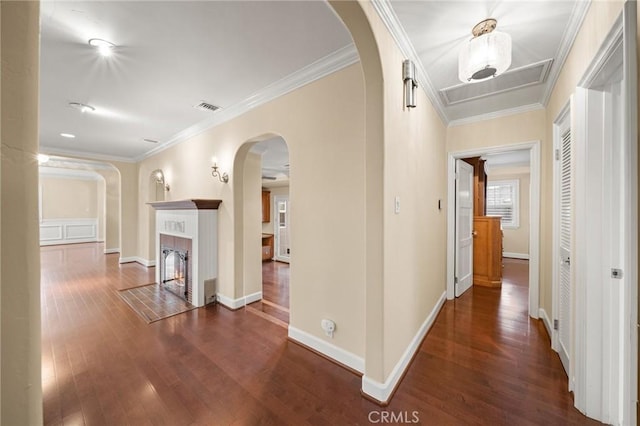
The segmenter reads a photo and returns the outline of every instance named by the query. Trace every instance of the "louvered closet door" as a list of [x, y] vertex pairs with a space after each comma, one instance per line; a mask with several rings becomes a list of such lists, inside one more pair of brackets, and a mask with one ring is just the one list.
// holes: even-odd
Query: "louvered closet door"
[[559, 343], [559, 354], [567, 374], [569, 374], [570, 333], [571, 317], [571, 270], [570, 266], [571, 254], [571, 229], [572, 225], [571, 194], [572, 189], [571, 180], [571, 132], [568, 130], [562, 134], [562, 145], [560, 151], [561, 170], [560, 189], [560, 231], [559, 235], [560, 259], [560, 286], [559, 309], [559, 325], [558, 329]]

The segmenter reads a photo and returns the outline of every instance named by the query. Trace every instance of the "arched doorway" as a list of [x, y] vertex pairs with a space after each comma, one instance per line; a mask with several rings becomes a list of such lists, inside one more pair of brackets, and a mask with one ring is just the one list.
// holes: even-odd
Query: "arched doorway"
[[[278, 203], [290, 206], [289, 193], [289, 147], [282, 136], [265, 135], [244, 144], [238, 151], [234, 163], [234, 208], [241, 225], [236, 227], [236, 240], [241, 244], [241, 266], [237, 267], [236, 273], [242, 283], [242, 296], [245, 307], [254, 302], [260, 302], [248, 308], [259, 314], [268, 316], [271, 321], [287, 327], [289, 319], [289, 286], [290, 266], [289, 262], [291, 250], [289, 236], [291, 231], [290, 208], [278, 209]], [[287, 254], [287, 261], [283, 262], [282, 252]]]

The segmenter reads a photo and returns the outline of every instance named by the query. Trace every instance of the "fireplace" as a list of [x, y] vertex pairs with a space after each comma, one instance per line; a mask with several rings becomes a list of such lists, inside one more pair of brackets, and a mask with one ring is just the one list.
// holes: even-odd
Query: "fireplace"
[[157, 202], [150, 203], [156, 210], [156, 282], [164, 288], [176, 294], [195, 306], [200, 307], [216, 301], [217, 271], [217, 210], [221, 200], [194, 199], [190, 200]]
[[192, 244], [190, 239], [162, 234], [160, 234], [160, 256], [159, 271], [160, 275], [159, 284], [165, 289], [193, 304], [193, 290], [190, 252]]

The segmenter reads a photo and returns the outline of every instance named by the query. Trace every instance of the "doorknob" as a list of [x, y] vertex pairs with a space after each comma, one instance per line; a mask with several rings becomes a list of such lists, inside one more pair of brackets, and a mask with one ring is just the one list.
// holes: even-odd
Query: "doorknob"
[[473, 232], [472, 230], [472, 236], [475, 237], [478, 235], [478, 232], [474, 230]]
[[570, 259], [568, 256], [566, 260], [563, 260], [563, 264], [564, 263], [568, 265], [570, 265]]

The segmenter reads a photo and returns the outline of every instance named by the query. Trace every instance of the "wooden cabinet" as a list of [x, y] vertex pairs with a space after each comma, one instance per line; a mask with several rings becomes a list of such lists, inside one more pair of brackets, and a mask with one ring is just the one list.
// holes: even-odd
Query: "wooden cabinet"
[[270, 221], [270, 204], [271, 206], [270, 199], [270, 191], [264, 190], [262, 190], [262, 223], [269, 223]]
[[274, 248], [274, 236], [271, 234], [262, 234], [262, 261], [270, 260], [273, 258]]
[[480, 217], [474, 217], [473, 264], [473, 285], [492, 287], [500, 287], [502, 276], [502, 234], [500, 218], [484, 216]]

